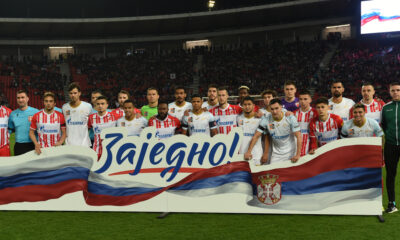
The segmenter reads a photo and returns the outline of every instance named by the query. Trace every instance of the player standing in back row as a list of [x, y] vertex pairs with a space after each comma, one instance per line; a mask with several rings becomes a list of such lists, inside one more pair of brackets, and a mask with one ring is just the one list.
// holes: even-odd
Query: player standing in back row
[[241, 114], [242, 110], [241, 107], [236, 105], [232, 105], [228, 103], [228, 98], [229, 96], [228, 91], [226, 87], [221, 87], [218, 91], [218, 96], [219, 106], [217, 107], [212, 108], [210, 111], [213, 115], [215, 119], [218, 129], [218, 133], [221, 134], [229, 134], [233, 127], [237, 127], [237, 118], [239, 114]]
[[355, 103], [354, 101], [348, 98], [343, 97], [344, 87], [342, 82], [337, 80], [333, 82], [331, 86], [331, 90], [332, 98], [329, 99], [329, 104], [330, 110], [329, 112], [339, 116], [343, 121], [345, 121], [349, 120], [350, 112], [350, 110]]
[[88, 129], [88, 124], [87, 126], [89, 116], [93, 111], [92, 107], [89, 103], [80, 100], [81, 92], [81, 88], [77, 83], [73, 82], [68, 87], [70, 102], [63, 105], [62, 109], [66, 123], [67, 136], [66, 143], [67, 145], [82, 146], [90, 147], [91, 145]]
[[187, 96], [184, 88], [182, 87], [177, 87], [176, 86], [174, 95], [176, 100], [168, 105], [169, 111], [169, 115], [176, 117], [180, 121], [182, 121], [183, 116], [186, 110], [191, 110], [192, 108], [192, 104], [189, 102], [185, 101], [186, 97]]

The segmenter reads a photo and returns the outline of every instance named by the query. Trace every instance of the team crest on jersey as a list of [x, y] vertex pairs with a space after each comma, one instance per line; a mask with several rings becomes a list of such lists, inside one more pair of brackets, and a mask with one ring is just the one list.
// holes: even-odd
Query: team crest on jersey
[[273, 123], [271, 123], [270, 125], [269, 123], [269, 128], [272, 129], [276, 128], [275, 127]]
[[125, 127], [125, 122], [121, 122], [121, 126], [124, 127]]
[[144, 112], [144, 116], [147, 117], [148, 116], [148, 112]]
[[271, 205], [275, 204], [279, 202], [281, 198], [281, 184], [276, 180], [280, 177], [278, 175], [268, 174], [259, 177], [260, 182], [261, 183], [257, 185], [257, 197], [259, 201], [267, 205]]
[[239, 120], [239, 125], [243, 125], [243, 120]]
[[295, 105], [298, 109], [299, 106], [299, 102], [296, 102]]
[[66, 113], [67, 116], [71, 115], [70, 114], [70, 110], [67, 110]]
[[354, 129], [349, 129], [348, 134], [349, 132], [349, 136], [355, 135], [354, 134]]
[[189, 123], [193, 122], [193, 117], [189, 117], [188, 120], [188, 122], [191, 122]]
[[171, 113], [175, 113], [175, 108], [171, 108], [170, 111]]
[[331, 110], [333, 110], [333, 105], [330, 105], [329, 108]]

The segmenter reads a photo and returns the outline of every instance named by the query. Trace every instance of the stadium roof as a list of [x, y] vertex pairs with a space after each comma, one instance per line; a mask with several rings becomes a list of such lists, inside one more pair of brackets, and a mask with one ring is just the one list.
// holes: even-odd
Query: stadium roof
[[0, 18], [0, 44], [32, 45], [39, 44], [79, 44], [148, 41], [186, 39], [213, 36], [220, 34], [265, 31], [278, 26], [290, 26], [294, 23], [306, 26], [313, 23], [326, 24], [339, 24], [345, 22], [349, 22], [354, 14], [354, 8], [348, 0], [299, 0], [295, 1], [232, 9], [204, 12], [148, 16], [108, 18], [80, 18], [76, 19], [64, 18]]

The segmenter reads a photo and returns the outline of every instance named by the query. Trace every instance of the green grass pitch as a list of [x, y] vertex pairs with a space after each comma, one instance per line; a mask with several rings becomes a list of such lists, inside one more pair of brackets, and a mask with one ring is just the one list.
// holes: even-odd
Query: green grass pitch
[[[49, 212], [27, 211], [0, 211], [0, 239], [143, 239], [255, 239], [321, 239], [325, 240], [332, 239], [400, 239], [400, 212], [389, 214], [384, 214], [385, 223], [379, 223], [377, 218], [373, 216], [330, 216], [308, 215], [272, 215], [250, 214], [193, 214], [173, 213], [162, 219], [157, 219], [158, 213], [121, 213], [99, 212]], [[384, 206], [387, 206], [387, 196], [385, 192], [384, 197]], [[398, 177], [397, 186], [400, 186], [400, 177]], [[400, 199], [399, 192], [397, 188], [397, 199]]]

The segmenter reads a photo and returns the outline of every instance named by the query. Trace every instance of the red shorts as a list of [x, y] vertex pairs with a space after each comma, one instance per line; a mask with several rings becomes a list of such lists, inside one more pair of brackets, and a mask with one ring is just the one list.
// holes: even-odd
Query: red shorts
[[1, 148], [0, 149], [0, 157], [3, 157], [10, 156], [10, 150], [9, 145], [7, 145]]

